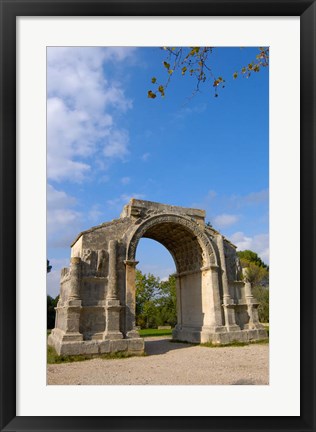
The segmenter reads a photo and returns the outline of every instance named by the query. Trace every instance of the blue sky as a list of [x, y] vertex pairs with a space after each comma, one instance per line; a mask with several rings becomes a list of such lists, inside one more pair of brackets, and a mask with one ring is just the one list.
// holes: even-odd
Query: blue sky
[[[53, 47], [47, 50], [47, 256], [54, 268], [48, 276], [48, 293], [53, 296], [58, 295], [60, 269], [69, 265], [70, 245], [80, 231], [118, 217], [123, 207], [132, 197], [169, 204], [206, 209], [207, 220], [242, 250], [251, 249], [258, 253], [265, 262], [269, 263], [269, 217], [268, 198], [269, 176], [269, 135], [268, 112], [269, 77], [267, 68], [247, 79], [233, 79], [232, 75], [255, 58], [259, 48], [215, 48], [210, 59], [214, 75], [226, 78], [226, 88], [219, 91], [219, 97], [215, 98], [211, 82], [204, 85], [199, 93], [191, 98], [196, 84], [192, 77], [173, 77], [164, 99], [159, 97], [154, 100], [147, 98], [147, 91], [154, 88], [150, 81], [153, 76], [164, 82], [166, 78], [166, 71], [161, 64], [166, 53], [158, 48], [97, 48], [83, 47], [75, 48]], [[151, 240], [142, 239], [137, 250], [138, 268], [164, 279], [175, 270], [171, 256], [163, 246]]]

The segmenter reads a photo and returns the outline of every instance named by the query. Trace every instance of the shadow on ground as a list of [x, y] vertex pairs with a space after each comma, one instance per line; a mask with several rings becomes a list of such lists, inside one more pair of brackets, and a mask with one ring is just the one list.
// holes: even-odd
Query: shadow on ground
[[231, 383], [233, 385], [255, 385], [255, 382], [253, 380], [249, 379], [241, 379]]
[[187, 343], [173, 343], [171, 342], [172, 338], [163, 338], [165, 339], [147, 340], [145, 338], [145, 351], [147, 355], [157, 355], [164, 354], [170, 351], [177, 350], [185, 348], [189, 348], [195, 346], [195, 345]]

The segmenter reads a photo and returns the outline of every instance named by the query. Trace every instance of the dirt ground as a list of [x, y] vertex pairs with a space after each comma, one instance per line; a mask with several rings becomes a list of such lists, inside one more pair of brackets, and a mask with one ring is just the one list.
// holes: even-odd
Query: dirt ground
[[146, 356], [106, 360], [97, 358], [81, 362], [47, 365], [47, 384], [54, 385], [197, 385], [269, 385], [269, 344], [254, 344], [242, 347], [230, 347], [212, 348], [180, 343], [172, 343], [168, 337], [145, 338]]

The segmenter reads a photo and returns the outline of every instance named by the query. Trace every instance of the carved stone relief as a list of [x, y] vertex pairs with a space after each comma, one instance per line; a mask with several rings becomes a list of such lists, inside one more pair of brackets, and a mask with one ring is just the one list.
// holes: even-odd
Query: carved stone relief
[[82, 249], [82, 269], [83, 275], [88, 276], [93, 275], [99, 277], [106, 277], [107, 273], [108, 259], [108, 252], [104, 250], [100, 250]]

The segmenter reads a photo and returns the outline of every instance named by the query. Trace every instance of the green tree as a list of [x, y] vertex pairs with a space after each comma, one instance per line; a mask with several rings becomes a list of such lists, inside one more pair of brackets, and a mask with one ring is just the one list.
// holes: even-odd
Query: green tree
[[55, 299], [53, 298], [49, 295], [47, 295], [47, 329], [50, 329], [54, 328], [55, 324], [55, 314], [56, 316], [55, 308], [57, 305], [59, 298], [59, 296], [58, 295]]
[[259, 303], [258, 309], [259, 319], [262, 323], [268, 323], [269, 321], [269, 290], [267, 287], [259, 286], [255, 286], [252, 291], [254, 296]]
[[49, 260], [47, 260], [47, 273], [49, 273], [51, 271], [52, 267], [49, 263]]
[[157, 300], [157, 309], [158, 307], [157, 320], [158, 320], [157, 325], [169, 325], [173, 327], [177, 324], [176, 301], [176, 279], [174, 275], [170, 275], [167, 281], [161, 281], [160, 286], [159, 296]]
[[268, 269], [268, 267], [261, 259], [258, 255], [258, 254], [250, 250], [243, 250], [245, 251], [241, 251], [237, 252], [238, 255], [240, 259], [247, 262], [251, 262], [256, 264], [257, 266]]
[[258, 254], [250, 250], [238, 251], [237, 254], [239, 257], [242, 268], [247, 268], [247, 279], [251, 282], [253, 286], [269, 286], [269, 269], [267, 265], [262, 261]]
[[261, 267], [256, 264], [252, 262], [246, 262], [242, 260], [241, 259], [242, 268], [246, 268], [247, 280], [252, 283], [253, 286], [268, 286], [269, 282], [269, 274], [268, 269]]
[[258, 311], [259, 315], [259, 320], [262, 322], [269, 322], [269, 268], [261, 259], [258, 254], [250, 250], [238, 251], [237, 253], [240, 259], [241, 264], [243, 268], [247, 268], [247, 278], [252, 284], [252, 291], [254, 296], [259, 303]]
[[152, 317], [154, 313], [154, 300], [156, 296], [159, 289], [160, 280], [150, 273], [147, 275], [136, 269], [136, 324], [142, 327], [149, 327], [152, 323]]
[[[173, 76], [178, 75], [184, 77], [188, 76], [195, 78], [195, 89], [193, 94], [197, 93], [200, 89], [201, 84], [205, 84], [209, 88], [213, 88], [215, 97], [218, 97], [218, 88], [224, 88], [226, 80], [221, 76], [214, 75], [213, 70], [212, 53], [219, 48], [211, 47], [162, 47], [166, 54], [162, 63], [164, 72], [166, 76], [162, 83], [156, 77], [152, 77], [151, 82], [154, 87], [147, 94], [149, 98], [154, 99], [159, 95], [164, 98], [167, 87], [170, 83]], [[255, 58], [250, 60], [248, 64], [243, 67], [239, 70], [232, 71], [232, 76], [235, 80], [239, 75], [248, 78], [254, 73], [258, 73], [263, 68], [269, 65], [269, 47], [260, 47]]]
[[[54, 309], [57, 305], [57, 303], [59, 296], [55, 299], [54, 300], [51, 296], [47, 295], [47, 329], [51, 329], [54, 328], [55, 322], [55, 309]], [[51, 271], [52, 267], [49, 263], [49, 260], [47, 260], [47, 273], [49, 273]]]
[[168, 281], [160, 281], [160, 279], [151, 274], [143, 274], [138, 270], [136, 270], [136, 324], [143, 328], [156, 328], [160, 325], [169, 325], [173, 326], [177, 323], [176, 310], [176, 292], [175, 277], [170, 275]]

